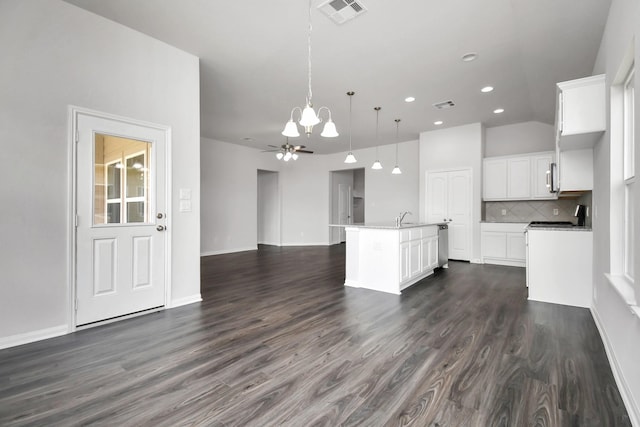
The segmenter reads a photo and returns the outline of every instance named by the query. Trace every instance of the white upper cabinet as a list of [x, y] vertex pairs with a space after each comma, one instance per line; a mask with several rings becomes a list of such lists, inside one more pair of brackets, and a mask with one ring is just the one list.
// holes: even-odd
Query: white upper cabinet
[[558, 147], [560, 151], [581, 149], [592, 147], [606, 128], [606, 101], [605, 78], [603, 74], [590, 77], [558, 83], [558, 101], [556, 121], [556, 130]]
[[589, 148], [590, 149], [573, 150], [560, 153], [560, 191], [564, 193], [569, 192], [577, 192], [593, 190], [593, 150]]
[[529, 199], [531, 196], [531, 185], [530, 158], [528, 157], [508, 158], [507, 165], [508, 174], [507, 179], [507, 199]]
[[483, 199], [489, 201], [510, 200], [555, 199], [556, 195], [550, 192], [547, 186], [548, 172], [554, 159], [554, 152], [545, 152], [519, 156], [492, 157], [483, 159]]
[[554, 160], [554, 154], [551, 152], [531, 156], [531, 171], [532, 175], [531, 180], [531, 199], [550, 199], [556, 197], [550, 192], [551, 178], [550, 174], [551, 172], [551, 164]]
[[483, 198], [486, 200], [501, 200], [507, 198], [507, 158], [486, 158], [483, 163]]

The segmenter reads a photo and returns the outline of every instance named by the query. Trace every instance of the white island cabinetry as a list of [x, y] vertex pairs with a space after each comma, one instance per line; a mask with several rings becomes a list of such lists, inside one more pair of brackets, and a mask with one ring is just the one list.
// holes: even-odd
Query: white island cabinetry
[[346, 225], [346, 263], [345, 286], [365, 288], [389, 293], [398, 294], [407, 287], [430, 275], [438, 265], [438, 226], [429, 224], [414, 224], [398, 227], [379, 225]]

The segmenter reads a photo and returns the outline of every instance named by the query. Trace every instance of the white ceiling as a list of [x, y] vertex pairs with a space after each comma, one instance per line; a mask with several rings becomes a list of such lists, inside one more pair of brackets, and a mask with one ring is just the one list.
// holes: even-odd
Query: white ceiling
[[[330, 108], [341, 136], [333, 139], [320, 138], [321, 125], [308, 140], [304, 135], [292, 141], [318, 153], [340, 152], [348, 149], [348, 91], [354, 90], [352, 132], [354, 150], [375, 145], [375, 106], [380, 106], [380, 145], [395, 142], [395, 118], [401, 118], [399, 141], [417, 139], [419, 132], [439, 128], [432, 123], [442, 119], [446, 128], [480, 121], [489, 127], [532, 120], [553, 124], [555, 103], [555, 82], [591, 75], [611, 0], [358, 0], [369, 9], [364, 14], [339, 26], [315, 8], [323, 1], [314, 0], [312, 44], [313, 101], [316, 108], [324, 105]], [[201, 133], [204, 137], [264, 149], [270, 144], [279, 145], [285, 142], [281, 132], [293, 106], [303, 106], [307, 91], [307, 26], [308, 2], [304, 0], [250, 0], [244, 1], [192, 0], [66, 0], [71, 3], [149, 35], [200, 57], [201, 89]], [[456, 108], [438, 111], [431, 104], [450, 99], [456, 103]], [[478, 52], [479, 58], [472, 62], [464, 62], [459, 58], [467, 52]], [[479, 91], [485, 85], [495, 86], [494, 92], [484, 94]], [[403, 102], [409, 94], [417, 98], [412, 104]], [[500, 106], [506, 110], [498, 116], [492, 111]]]

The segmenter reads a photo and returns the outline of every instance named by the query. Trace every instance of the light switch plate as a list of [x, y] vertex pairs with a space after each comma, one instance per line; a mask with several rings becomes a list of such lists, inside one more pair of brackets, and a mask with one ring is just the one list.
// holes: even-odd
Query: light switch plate
[[506, 209], [502, 209], [501, 211], [501, 215], [505, 216], [506, 214]]
[[180, 200], [179, 207], [179, 211], [182, 212], [191, 212], [191, 201], [189, 200]]
[[179, 196], [180, 200], [191, 200], [191, 189], [180, 189], [179, 192]]
[[555, 216], [559, 215], [559, 209], [555, 208], [553, 210], [553, 215]]

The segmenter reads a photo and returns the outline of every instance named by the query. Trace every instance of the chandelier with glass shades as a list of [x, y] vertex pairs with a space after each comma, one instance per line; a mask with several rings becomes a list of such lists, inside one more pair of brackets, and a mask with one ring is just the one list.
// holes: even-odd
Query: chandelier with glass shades
[[300, 116], [298, 123], [304, 128], [305, 133], [308, 137], [312, 134], [313, 127], [322, 121], [320, 114], [323, 110], [328, 113], [328, 118], [324, 126], [321, 136], [330, 138], [339, 136], [331, 116], [330, 108], [323, 106], [319, 108], [317, 114], [313, 108], [311, 80], [312, 75], [311, 68], [311, 43], [312, 23], [311, 18], [312, 4], [312, 0], [309, 0], [308, 27], [308, 93], [306, 99], [306, 106], [302, 109], [296, 106], [291, 111], [290, 119], [286, 124], [282, 134], [287, 137], [296, 137], [300, 136], [296, 123], [294, 121], [294, 112], [298, 112]]

